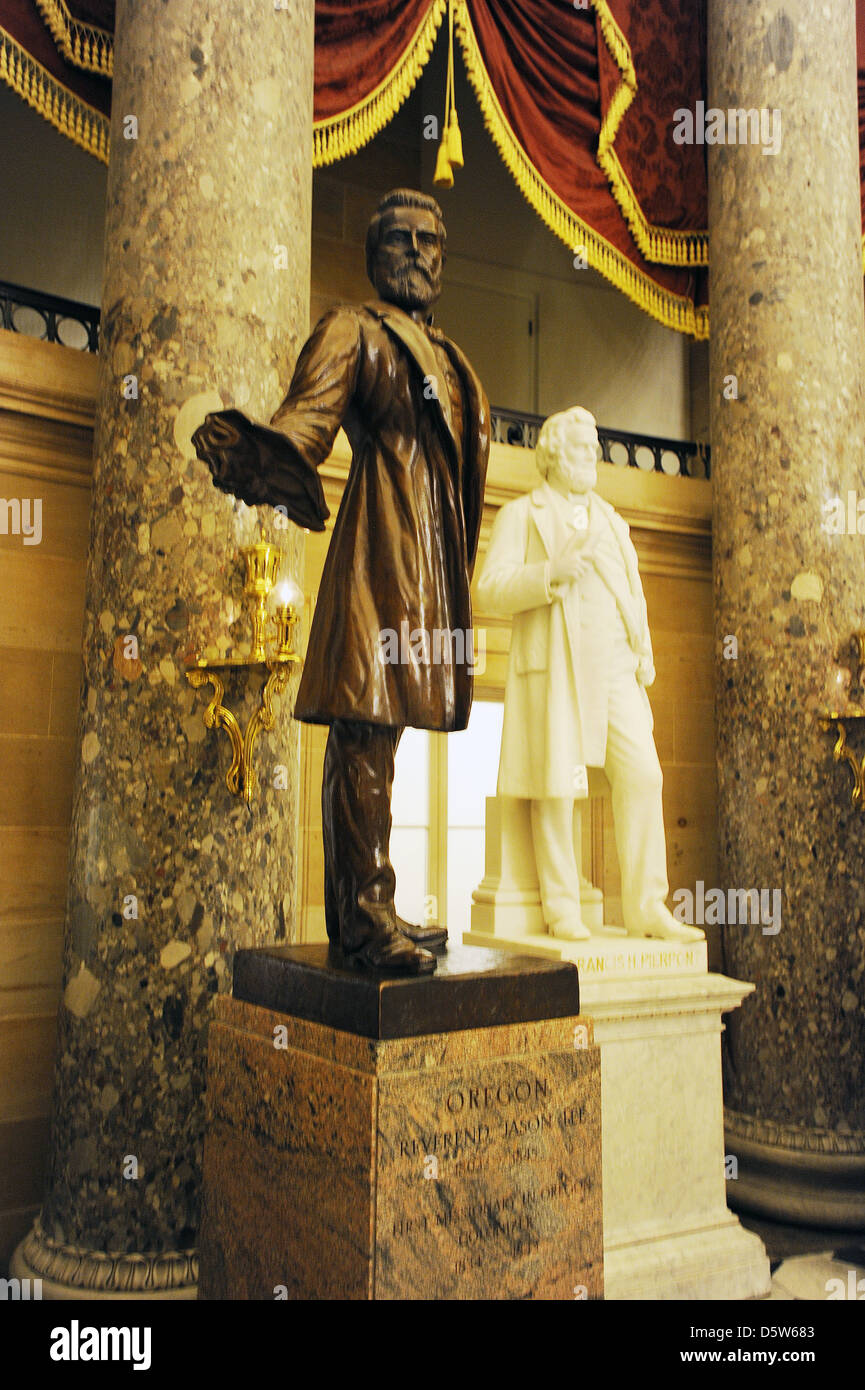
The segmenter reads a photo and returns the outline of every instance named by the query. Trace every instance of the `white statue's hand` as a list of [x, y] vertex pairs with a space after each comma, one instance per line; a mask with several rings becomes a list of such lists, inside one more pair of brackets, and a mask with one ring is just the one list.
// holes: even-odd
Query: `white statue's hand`
[[647, 687], [652, 685], [655, 679], [656, 672], [652, 660], [647, 657], [640, 657], [637, 670], [637, 679], [640, 685]]
[[582, 578], [589, 566], [590, 561], [584, 553], [585, 541], [585, 534], [577, 533], [566, 543], [550, 561], [550, 583], [552, 587], [566, 586]]

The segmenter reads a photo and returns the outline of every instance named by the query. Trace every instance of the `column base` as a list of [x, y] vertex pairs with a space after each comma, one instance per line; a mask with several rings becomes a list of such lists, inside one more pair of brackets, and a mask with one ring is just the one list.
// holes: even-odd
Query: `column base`
[[861, 1231], [865, 1228], [865, 1133], [842, 1135], [832, 1131], [777, 1124], [725, 1109], [725, 1143], [727, 1151], [738, 1159], [738, 1179], [729, 1186], [730, 1204], [737, 1209], [797, 1225]]
[[61, 1244], [48, 1239], [38, 1217], [33, 1228], [15, 1250], [10, 1261], [10, 1275], [15, 1278], [41, 1281], [42, 1300], [64, 1301], [125, 1300], [192, 1300], [197, 1297], [198, 1257], [194, 1250], [126, 1254], [95, 1251], [83, 1246]]
[[745, 1300], [768, 1295], [770, 1279], [766, 1252], [758, 1236], [744, 1229], [734, 1217], [714, 1228], [688, 1231], [615, 1247], [605, 1246], [605, 1296], [607, 1300], [675, 1301], [680, 1300]]

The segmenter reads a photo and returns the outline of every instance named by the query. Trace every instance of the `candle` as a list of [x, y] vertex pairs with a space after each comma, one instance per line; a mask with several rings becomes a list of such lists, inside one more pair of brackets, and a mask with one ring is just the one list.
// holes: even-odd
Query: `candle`
[[843, 710], [847, 705], [851, 683], [852, 673], [848, 668], [841, 666], [835, 666], [830, 675], [830, 701], [833, 708]]
[[273, 591], [275, 604], [278, 609], [289, 609], [298, 610], [303, 606], [304, 598], [302, 591], [298, 585], [291, 578], [285, 578], [278, 583]]

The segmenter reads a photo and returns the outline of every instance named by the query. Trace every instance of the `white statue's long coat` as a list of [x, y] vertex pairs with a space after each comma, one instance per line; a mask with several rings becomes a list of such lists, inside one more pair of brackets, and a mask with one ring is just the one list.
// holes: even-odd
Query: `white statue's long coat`
[[[641, 686], [652, 683], [654, 672], [646, 606], [628, 526], [608, 503], [592, 493], [587, 547], [604, 531], [604, 564], [596, 566], [590, 578], [570, 585], [565, 599], [552, 598], [545, 580], [545, 566], [565, 537], [551, 487], [547, 483], [499, 509], [476, 591], [479, 612], [513, 619], [498, 786], [499, 795], [531, 798], [584, 796], [585, 790], [575, 788], [575, 768], [605, 765], [610, 679], [633, 679], [639, 667]], [[626, 614], [630, 639], [623, 672], [621, 630], [616, 614]]]

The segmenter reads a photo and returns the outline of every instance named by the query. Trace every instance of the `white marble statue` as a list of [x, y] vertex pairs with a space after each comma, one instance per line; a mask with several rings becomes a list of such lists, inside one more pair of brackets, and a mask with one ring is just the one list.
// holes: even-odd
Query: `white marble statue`
[[539, 434], [535, 460], [545, 481], [531, 493], [503, 506], [498, 513], [478, 586], [479, 609], [512, 619], [513, 631], [506, 687], [498, 795], [530, 799], [532, 832], [544, 920], [551, 935], [578, 940], [592, 935], [581, 920], [580, 883], [573, 834], [575, 805], [588, 795], [587, 766], [603, 767], [609, 781], [621, 879], [624, 926], [629, 934], [681, 942], [703, 939], [704, 932], [678, 922], [665, 905], [668, 889], [662, 803], [662, 773], [654, 743], [652, 714], [646, 690], [655, 676], [645, 600], [627, 524], [596, 492], [598, 439], [594, 416], [578, 406], [547, 419]]

